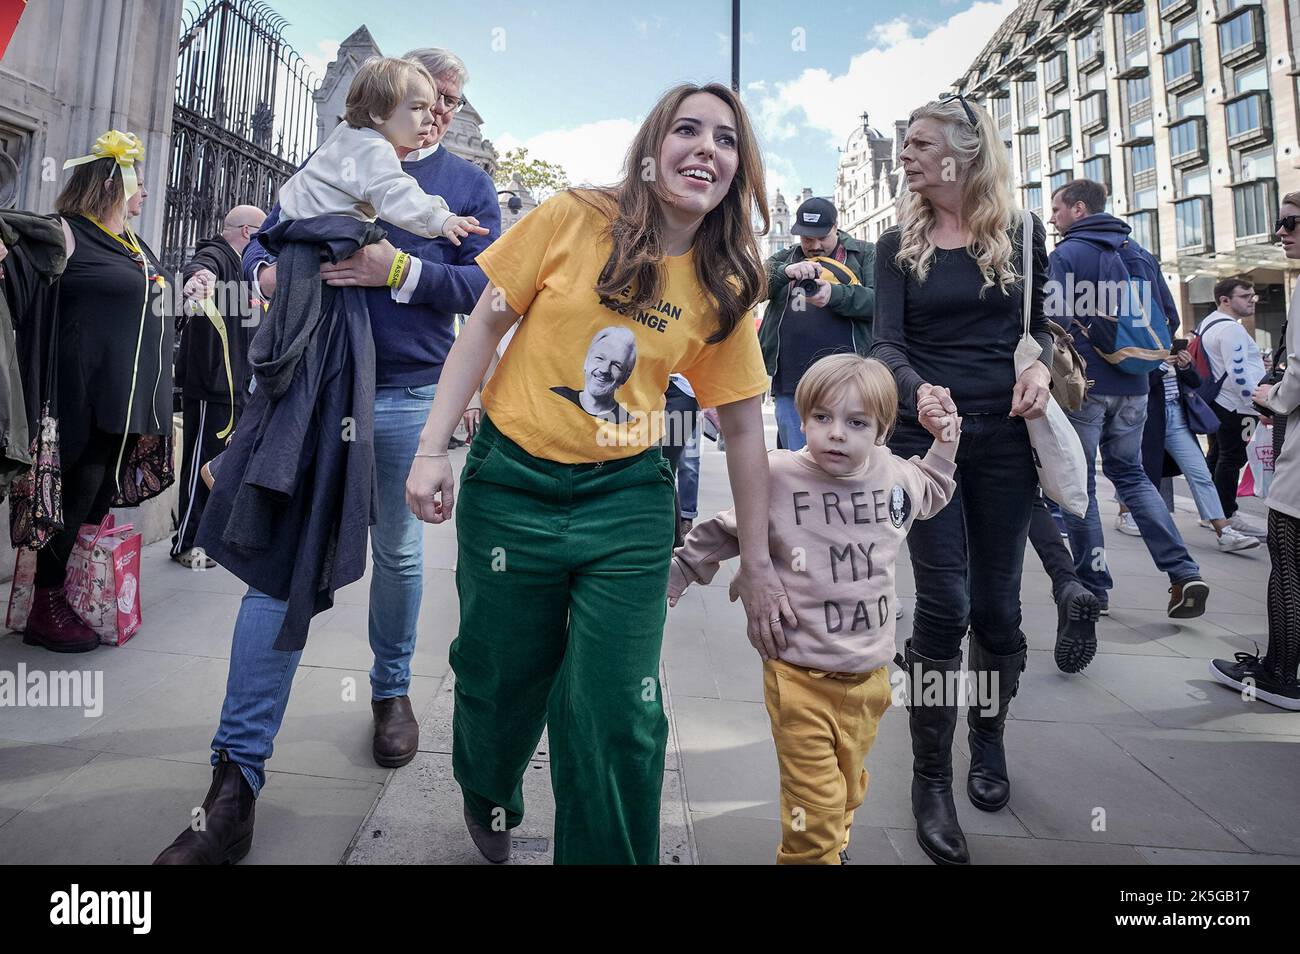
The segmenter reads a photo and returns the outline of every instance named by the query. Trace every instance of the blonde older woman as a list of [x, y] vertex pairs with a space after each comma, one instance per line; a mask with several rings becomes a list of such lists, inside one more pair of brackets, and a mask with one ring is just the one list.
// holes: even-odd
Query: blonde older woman
[[[1021, 218], [1013, 202], [1006, 150], [988, 113], [959, 97], [929, 104], [913, 112], [901, 155], [909, 190], [901, 202], [898, 226], [881, 235], [876, 254], [876, 343], [872, 354], [891, 367], [900, 390], [901, 414], [889, 447], [903, 458], [922, 453], [953, 412], [963, 415], [955, 497], [942, 513], [911, 530], [908, 543], [918, 593], [913, 633], [904, 650], [908, 673], [930, 685], [937, 676], [951, 687], [961, 666], [961, 640], [971, 631], [970, 668], [996, 696], [969, 710], [971, 766], [967, 793], [977, 808], [996, 812], [1010, 799], [1001, 731], [1026, 658], [1019, 593], [1027, 531], [1037, 480], [1024, 420], [1043, 414], [1048, 397], [1051, 339], [1041, 307], [1048, 268], [1044, 227], [1034, 219], [1031, 333], [1043, 346], [1043, 360], [1017, 377], [1012, 362], [1022, 325]], [[937, 701], [915, 681], [910, 714], [914, 761], [912, 802], [920, 845], [936, 863], [965, 864], [970, 860], [953, 802], [951, 748], [960, 700], [949, 693]]]
[[[1300, 666], [1300, 297], [1300, 286], [1292, 295], [1283, 348], [1275, 355], [1275, 364], [1285, 364], [1285, 371], [1278, 381], [1260, 384], [1253, 393], [1254, 403], [1273, 412], [1276, 430], [1283, 436], [1274, 440], [1275, 474], [1267, 494], [1268, 516], [1267, 541], [1271, 563], [1267, 594], [1268, 614], [1268, 645], [1263, 657], [1238, 652], [1233, 661], [1214, 659], [1209, 671], [1216, 680], [1243, 693], [1244, 699], [1258, 698], [1284, 709], [1300, 711], [1300, 685], [1297, 681], [1297, 670]], [[1287, 259], [1300, 260], [1300, 191], [1284, 196], [1275, 230]]]

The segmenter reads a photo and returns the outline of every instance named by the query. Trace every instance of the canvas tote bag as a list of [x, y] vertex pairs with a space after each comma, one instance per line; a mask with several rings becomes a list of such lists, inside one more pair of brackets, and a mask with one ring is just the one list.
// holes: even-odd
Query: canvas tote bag
[[[1069, 512], [1081, 518], [1085, 516], [1088, 506], [1086, 461], [1080, 440], [1065, 412], [1057, 401], [1048, 399], [1044, 416], [1025, 421], [1042, 492]], [[1042, 349], [1040, 345], [1030, 334], [1031, 304], [1033, 273], [1033, 220], [1030, 212], [1023, 211], [1022, 245], [1023, 304], [1022, 335], [1014, 356], [1016, 378], [1039, 359]]]

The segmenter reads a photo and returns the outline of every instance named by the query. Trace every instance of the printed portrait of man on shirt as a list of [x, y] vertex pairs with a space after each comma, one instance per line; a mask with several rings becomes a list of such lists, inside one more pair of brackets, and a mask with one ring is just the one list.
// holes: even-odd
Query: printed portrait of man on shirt
[[600, 330], [593, 338], [584, 363], [584, 386], [581, 391], [565, 386], [553, 386], [550, 390], [581, 408], [594, 418], [617, 424], [627, 423], [630, 418], [628, 411], [616, 401], [616, 390], [630, 378], [636, 362], [636, 340], [632, 332], [626, 328], [611, 326]]

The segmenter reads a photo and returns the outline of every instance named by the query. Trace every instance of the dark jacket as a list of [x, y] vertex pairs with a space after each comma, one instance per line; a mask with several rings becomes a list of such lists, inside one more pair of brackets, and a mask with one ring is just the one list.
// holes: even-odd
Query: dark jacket
[[[852, 323], [851, 333], [855, 351], [865, 357], [873, 344], [875, 245], [859, 240], [840, 230], [837, 237], [846, 250], [845, 265], [858, 277], [859, 286], [832, 284], [828, 310]], [[768, 376], [776, 375], [779, 357], [780, 328], [793, 285], [785, 273], [786, 266], [805, 259], [801, 245], [797, 243], [771, 256], [766, 263], [769, 303], [759, 330], [759, 337]]]
[[249, 301], [252, 292], [243, 283], [240, 256], [221, 235], [199, 242], [194, 255], [182, 270], [182, 281], [187, 281], [200, 270], [205, 269], [216, 275], [219, 289], [211, 300], [224, 321], [229, 351], [231, 377], [228, 383], [221, 338], [207, 315], [201, 312], [189, 315], [183, 328], [176, 366], [176, 383], [185, 398], [226, 405], [234, 403], [237, 408], [246, 402], [250, 371], [247, 358], [248, 347], [262, 316], [260, 306], [254, 310]]
[[[1177, 476], [1183, 472], [1172, 457], [1165, 452], [1166, 415], [1163, 373], [1157, 368], [1149, 374], [1148, 409], [1142, 440], [1143, 466], [1150, 480], [1158, 487], [1162, 478]], [[1201, 378], [1194, 366], [1178, 369], [1176, 373], [1184, 419], [1188, 421], [1187, 392], [1200, 386]]]
[[373, 439], [375, 355], [365, 298], [359, 287], [332, 288], [319, 280], [320, 253], [337, 262], [384, 235], [375, 225], [345, 216], [330, 215], [281, 223], [261, 237], [279, 253], [277, 274], [281, 290], [255, 337], [251, 349], [256, 386], [230, 447], [222, 454], [218, 475], [195, 541], [215, 560], [251, 586], [288, 603], [288, 610], [275, 643], [276, 650], [295, 651], [304, 647], [312, 615], [332, 606], [334, 591], [364, 575], [368, 529], [376, 512]]
[[3, 264], [5, 278], [0, 283], [0, 392], [0, 499], [7, 493], [10, 483], [31, 466], [30, 441], [37, 427], [45, 390], [49, 337], [54, 314], [56, 281], [66, 265], [65, 237], [57, 219], [21, 211], [0, 211], [0, 241], [10, 251]]
[[[1072, 333], [1075, 345], [1085, 363], [1088, 377], [1093, 383], [1090, 391], [1099, 395], [1137, 395], [1147, 393], [1148, 383], [1145, 375], [1127, 373], [1112, 366], [1095, 352], [1086, 335], [1071, 326], [1082, 325], [1086, 331], [1090, 319], [1083, 308], [1075, 315], [1075, 302], [1089, 282], [1094, 290], [1099, 282], [1114, 280], [1104, 273], [1102, 254], [1108, 252], [1118, 252], [1120, 260], [1134, 276], [1149, 272], [1155, 276], [1152, 290], [1168, 320], [1171, 336], [1177, 336], [1179, 322], [1176, 304], [1161, 273], [1160, 263], [1149, 252], [1130, 239], [1130, 225], [1107, 213], [1097, 213], [1080, 220], [1068, 229], [1049, 257], [1051, 279], [1061, 291], [1059, 299], [1064, 305], [1064, 314], [1058, 316], [1050, 311], [1047, 316]], [[1077, 293], [1074, 301], [1067, 292], [1072, 287]]]

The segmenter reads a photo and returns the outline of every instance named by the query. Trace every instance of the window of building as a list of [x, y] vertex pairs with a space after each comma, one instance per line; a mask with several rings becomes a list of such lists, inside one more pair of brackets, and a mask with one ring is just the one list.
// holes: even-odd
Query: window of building
[[1175, 227], [1177, 246], [1179, 250], [1194, 251], [1202, 251], [1210, 248], [1212, 230], [1207, 198], [1195, 197], [1181, 200], [1175, 203]]
[[1205, 97], [1203, 88], [1199, 88], [1172, 97], [1170, 112], [1173, 119], [1181, 119], [1193, 116], [1205, 116]]
[[1163, 68], [1166, 88], [1175, 91], [1188, 87], [1195, 87], [1200, 85], [1201, 71], [1199, 42], [1187, 42], [1169, 50], [1163, 57]]
[[1082, 177], [1102, 184], [1107, 187], [1108, 194], [1111, 190], [1110, 173], [1110, 156], [1101, 155], [1092, 157], [1084, 162], [1082, 168]]
[[1134, 209], [1152, 209], [1156, 207], [1157, 197], [1157, 185], [1155, 148], [1153, 144], [1128, 148], [1129, 189]]
[[1038, 85], [1036, 80], [1026, 80], [1017, 82], [1017, 91], [1020, 103], [1020, 113], [1023, 124], [1031, 124], [1037, 121], [1038, 105]]
[[1068, 143], [1070, 138], [1070, 112], [1058, 112], [1048, 117], [1046, 125], [1047, 140], [1050, 145], [1055, 145], [1063, 142]]
[[1232, 86], [1235, 94], [1261, 90], [1267, 91], [1269, 87], [1267, 62], [1257, 62], [1243, 68], [1232, 71]]
[[[1146, 12], [1143, 8], [1120, 14], [1118, 18], [1118, 29], [1119, 45], [1123, 52], [1121, 59], [1126, 68], [1144, 64], [1147, 44], [1147, 21]], [[1135, 62], [1135, 58], [1141, 58], [1141, 63]]]
[[1234, 233], [1237, 245], [1247, 244], [1272, 242], [1273, 218], [1278, 206], [1276, 182], [1270, 178], [1233, 186]]
[[1166, 22], [1164, 31], [1166, 46], [1183, 40], [1194, 39], [1200, 39], [1199, 18], [1194, 14], [1171, 24]]
[[1073, 157], [1071, 148], [1067, 146], [1065, 147], [1052, 150], [1050, 156], [1050, 163], [1051, 167], [1054, 171], [1067, 170], [1071, 169], [1073, 164]]
[[1225, 103], [1227, 132], [1230, 145], [1252, 140], [1268, 140], [1271, 136], [1271, 113], [1266, 92], [1253, 92]]
[[1131, 230], [1131, 239], [1154, 255], [1159, 256], [1159, 239], [1158, 214], [1154, 211], [1141, 211], [1129, 215], [1128, 220]]
[[1041, 154], [1040, 136], [1037, 132], [1021, 136], [1022, 171], [1026, 182], [1038, 182], [1040, 178]]
[[1276, 176], [1276, 161], [1273, 149], [1269, 147], [1250, 151], [1242, 150], [1234, 150], [1232, 160], [1233, 173], [1234, 181], [1240, 182], [1265, 178], [1272, 178]]
[[1107, 154], [1109, 153], [1109, 135], [1106, 131], [1102, 131], [1085, 138], [1085, 146], [1086, 154], [1092, 156]]
[[1103, 63], [1103, 45], [1100, 27], [1084, 35], [1077, 38], [1075, 42], [1076, 57], [1081, 71], [1094, 69]]
[[1031, 211], [1040, 211], [1043, 207], [1043, 193], [1040, 185], [1032, 185], [1024, 189], [1024, 208]]
[[1208, 168], [1202, 168], [1197, 170], [1187, 171], [1179, 171], [1176, 175], [1178, 186], [1177, 194], [1180, 198], [1192, 196], [1207, 196], [1211, 194], [1210, 173]]
[[1150, 78], [1145, 76], [1124, 81], [1124, 97], [1128, 139], [1134, 139], [1150, 136], [1153, 130]]
[[1169, 139], [1171, 160], [1175, 163], [1192, 164], [1204, 161], [1206, 157], [1204, 120], [1200, 117], [1193, 117], [1169, 127]]
[[1241, 58], [1248, 58], [1263, 52], [1263, 31], [1262, 10], [1258, 5], [1252, 4], [1241, 8], [1238, 12], [1226, 19], [1220, 20], [1219, 27], [1220, 53], [1225, 63]]
[[1081, 78], [1080, 87], [1082, 92], [1092, 92], [1105, 91], [1107, 86], [1105, 71], [1099, 70], [1094, 70]]
[[1053, 172], [1049, 177], [1048, 183], [1050, 195], [1054, 195], [1057, 191], [1073, 179], [1073, 174], [1071, 169], [1066, 169]]
[[1050, 102], [1050, 107], [1049, 111], [1068, 111], [1070, 107], [1071, 97], [1068, 89], [1063, 89], [1052, 95]]
[[1080, 130], [1093, 130], [1105, 127], [1107, 122], [1107, 105], [1104, 92], [1093, 92], [1082, 98], [1079, 105], [1080, 113]]

